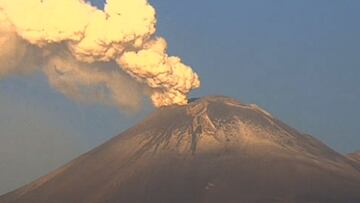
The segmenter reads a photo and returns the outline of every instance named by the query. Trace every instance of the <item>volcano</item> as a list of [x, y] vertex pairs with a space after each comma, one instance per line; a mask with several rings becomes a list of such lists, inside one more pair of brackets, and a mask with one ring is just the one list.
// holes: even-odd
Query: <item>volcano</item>
[[164, 107], [157, 110], [139, 124], [131, 128], [102, 145], [83, 155], [57, 170], [15, 191], [0, 197], [0, 203], [142, 203], [222, 203], [255, 202], [360, 202], [360, 167], [352, 160], [338, 153], [309, 135], [301, 133], [275, 118], [269, 113], [255, 105], [247, 105], [228, 97], [213, 96], [193, 100], [188, 105]]

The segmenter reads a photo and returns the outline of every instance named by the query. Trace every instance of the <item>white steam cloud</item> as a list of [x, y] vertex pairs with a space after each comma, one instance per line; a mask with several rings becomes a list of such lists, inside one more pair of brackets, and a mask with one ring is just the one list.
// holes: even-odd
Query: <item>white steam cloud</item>
[[121, 107], [137, 108], [140, 104], [141, 94], [149, 95], [154, 105], [158, 107], [176, 104], [187, 104], [187, 95], [191, 90], [200, 86], [200, 82], [196, 73], [188, 66], [182, 63], [179, 57], [169, 56], [166, 51], [167, 45], [165, 39], [155, 36], [156, 28], [156, 14], [154, 8], [145, 0], [107, 0], [103, 11], [82, 0], [0, 0], [0, 78], [10, 74], [26, 73], [39, 67], [49, 78], [49, 83], [67, 96], [78, 100], [103, 102]]

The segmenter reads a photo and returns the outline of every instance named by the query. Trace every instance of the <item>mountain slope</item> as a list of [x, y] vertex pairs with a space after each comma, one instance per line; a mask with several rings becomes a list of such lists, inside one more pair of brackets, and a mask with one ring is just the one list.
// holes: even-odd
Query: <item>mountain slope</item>
[[350, 154], [348, 154], [348, 157], [360, 163], [360, 151], [355, 152]]
[[245, 105], [233, 99], [224, 97], [206, 97], [194, 101], [185, 106], [175, 106], [159, 109], [139, 124], [50, 174], [0, 198], [0, 203], [14, 202], [18, 203], [73, 203], [122, 202], [126, 203], [147, 202], [208, 202], [232, 203], [237, 202], [360, 202], [360, 172], [349, 159], [334, 151], [309, 135], [302, 134], [286, 125], [255, 105]]

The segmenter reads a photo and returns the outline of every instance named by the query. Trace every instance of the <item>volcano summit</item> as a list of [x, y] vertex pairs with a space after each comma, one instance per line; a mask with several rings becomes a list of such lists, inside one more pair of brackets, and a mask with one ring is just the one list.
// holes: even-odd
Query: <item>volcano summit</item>
[[352, 160], [336, 152], [309, 135], [303, 134], [290, 127], [255, 105], [245, 105], [231, 98], [214, 96], [197, 99], [185, 106], [172, 106], [160, 108], [141, 123], [131, 128], [102, 145], [83, 155], [59, 169], [15, 191], [0, 197], [0, 203], [101, 203], [105, 202], [118, 203], [221, 203], [254, 202], [360, 202], [360, 167]]

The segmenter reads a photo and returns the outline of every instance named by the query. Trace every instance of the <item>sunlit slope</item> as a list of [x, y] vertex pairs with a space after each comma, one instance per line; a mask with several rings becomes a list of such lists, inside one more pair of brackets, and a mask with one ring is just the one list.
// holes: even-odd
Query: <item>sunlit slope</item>
[[0, 198], [1, 203], [13, 202], [18, 203], [82, 203], [116, 202], [122, 203], [152, 202], [157, 203], [166, 202], [223, 203], [246, 202], [360, 202], [360, 173], [353, 161], [336, 152], [312, 137], [298, 132], [275, 118], [270, 114], [255, 105], [245, 105], [233, 99], [224, 97], [205, 97], [193, 101], [185, 106], [172, 106], [159, 109], [139, 124], [115, 137], [106, 143], [85, 154], [58, 170], [22, 188]]

